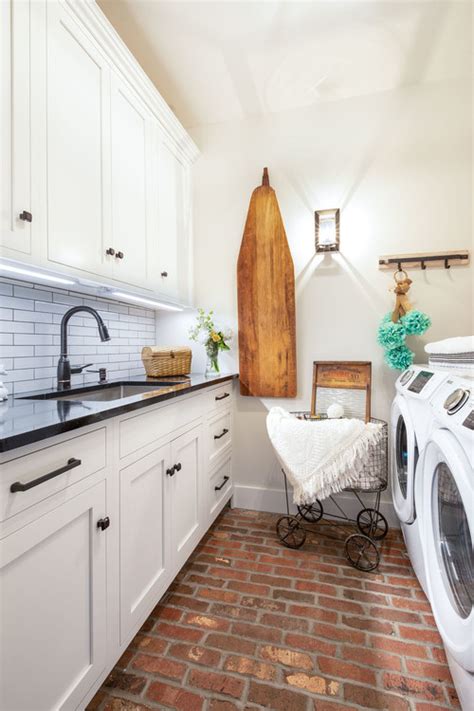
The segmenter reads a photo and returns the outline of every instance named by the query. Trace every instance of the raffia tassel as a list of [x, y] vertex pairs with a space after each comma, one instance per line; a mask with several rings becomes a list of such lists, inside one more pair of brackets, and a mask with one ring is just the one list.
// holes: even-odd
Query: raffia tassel
[[396, 295], [396, 300], [395, 307], [392, 313], [392, 322], [397, 323], [401, 317], [413, 308], [406, 294], [407, 294], [413, 281], [407, 276], [406, 272], [401, 272], [405, 277], [401, 280], [397, 280], [398, 271], [394, 276], [396, 282], [396, 286], [393, 291]]

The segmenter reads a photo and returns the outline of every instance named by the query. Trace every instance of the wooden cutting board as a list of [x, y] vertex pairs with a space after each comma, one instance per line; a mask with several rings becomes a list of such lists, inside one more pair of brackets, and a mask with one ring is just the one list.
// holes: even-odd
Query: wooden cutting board
[[297, 392], [296, 369], [296, 336], [294, 267], [275, 191], [269, 186], [268, 168], [264, 168], [262, 184], [252, 194], [238, 260], [237, 274], [239, 330], [240, 390], [242, 395], [276, 397], [295, 397]]

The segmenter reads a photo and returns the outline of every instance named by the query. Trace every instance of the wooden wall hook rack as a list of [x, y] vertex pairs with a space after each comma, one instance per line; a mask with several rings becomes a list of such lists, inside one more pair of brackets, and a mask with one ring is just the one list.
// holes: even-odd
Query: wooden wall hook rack
[[408, 254], [400, 255], [388, 255], [379, 257], [379, 269], [392, 269], [395, 267], [400, 271], [404, 269], [417, 268], [426, 269], [428, 264], [432, 266], [441, 267], [448, 269], [454, 266], [468, 265], [470, 260], [469, 250], [456, 250], [458, 251]]

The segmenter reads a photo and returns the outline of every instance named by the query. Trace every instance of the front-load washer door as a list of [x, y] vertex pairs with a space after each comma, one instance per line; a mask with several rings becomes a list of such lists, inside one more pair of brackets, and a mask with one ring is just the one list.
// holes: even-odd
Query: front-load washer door
[[410, 414], [403, 397], [396, 397], [392, 405], [391, 420], [392, 438], [391, 474], [392, 494], [395, 511], [400, 521], [409, 524], [414, 522], [416, 516], [414, 498], [414, 489], [415, 473], [418, 455], [415, 432]]
[[474, 471], [456, 438], [448, 430], [440, 429], [434, 432], [425, 449], [422, 464], [422, 478], [421, 516], [425, 545], [425, 560], [429, 595], [436, 622], [447, 649], [458, 663], [467, 671], [474, 672], [474, 551], [473, 547], [474, 505]]

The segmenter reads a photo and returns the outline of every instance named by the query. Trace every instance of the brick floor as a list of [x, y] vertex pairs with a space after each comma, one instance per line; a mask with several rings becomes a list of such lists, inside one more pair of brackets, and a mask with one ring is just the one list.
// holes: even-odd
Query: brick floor
[[361, 574], [346, 563], [342, 543], [321, 536], [308, 538], [303, 548], [295, 551], [283, 547], [275, 536], [276, 515], [237, 509], [226, 509], [209, 531], [88, 707], [88, 711], [143, 711], [160, 708], [182, 711], [229, 711], [272, 708], [278, 711], [339, 711], [343, 709], [386, 709], [390, 711], [430, 711], [459, 708], [440, 641], [428, 604], [410, 566], [400, 534], [392, 531], [384, 544], [382, 561], [376, 573]]

